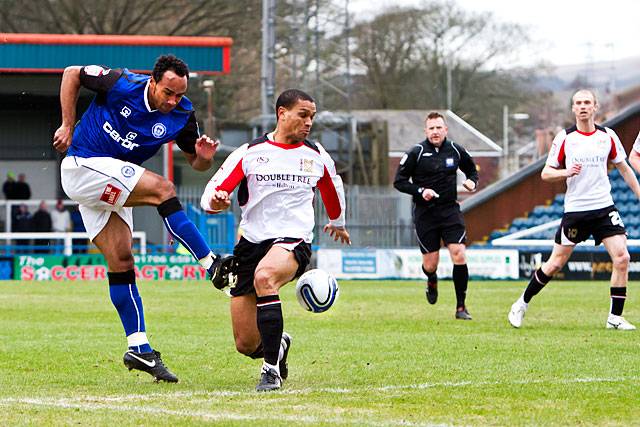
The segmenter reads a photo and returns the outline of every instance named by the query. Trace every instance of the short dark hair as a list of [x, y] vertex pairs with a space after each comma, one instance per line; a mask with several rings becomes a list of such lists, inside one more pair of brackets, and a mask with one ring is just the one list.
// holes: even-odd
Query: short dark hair
[[277, 113], [280, 107], [283, 107], [289, 109], [295, 105], [299, 100], [303, 100], [308, 101], [315, 103], [315, 101], [310, 95], [303, 91], [298, 89], [287, 89], [280, 94], [276, 102], [275, 113], [276, 111], [276, 121], [277, 119]]
[[446, 120], [444, 116], [440, 113], [435, 111], [432, 111], [426, 116], [425, 121], [440, 118], [445, 122], [445, 126], [446, 124]]
[[155, 82], [159, 82], [163, 76], [166, 71], [170, 70], [180, 77], [185, 77], [189, 78], [189, 70], [187, 65], [185, 62], [173, 55], [169, 54], [170, 55], [162, 55], [157, 59], [152, 72], [152, 76]]

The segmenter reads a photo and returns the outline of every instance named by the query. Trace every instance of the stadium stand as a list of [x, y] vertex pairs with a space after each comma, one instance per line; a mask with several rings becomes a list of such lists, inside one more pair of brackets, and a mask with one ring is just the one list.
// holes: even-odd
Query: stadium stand
[[[537, 205], [525, 216], [517, 217], [503, 229], [492, 231], [488, 239], [489, 242], [502, 237], [548, 223], [552, 221], [560, 219], [563, 213], [564, 194], [562, 193], [557, 195], [545, 205]], [[640, 239], [640, 209], [634, 195], [630, 190], [618, 171], [615, 167], [609, 174], [614, 202], [619, 211], [624, 222], [630, 239]], [[526, 236], [530, 239], [553, 239], [556, 231], [556, 227], [545, 229]]]

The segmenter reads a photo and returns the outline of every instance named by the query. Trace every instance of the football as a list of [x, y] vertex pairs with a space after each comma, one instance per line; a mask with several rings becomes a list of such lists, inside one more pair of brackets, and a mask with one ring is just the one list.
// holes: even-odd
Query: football
[[320, 313], [329, 309], [335, 302], [339, 293], [339, 288], [336, 279], [329, 273], [320, 269], [313, 269], [304, 273], [298, 280], [296, 286], [296, 296], [299, 303], [304, 309], [316, 313]]

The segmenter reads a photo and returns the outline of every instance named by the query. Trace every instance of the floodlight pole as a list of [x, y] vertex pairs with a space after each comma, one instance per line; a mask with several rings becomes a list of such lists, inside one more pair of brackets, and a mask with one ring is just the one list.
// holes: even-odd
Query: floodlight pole
[[446, 101], [447, 109], [452, 112], [452, 75], [451, 64], [449, 59], [447, 59], [446, 64], [446, 92]]
[[275, 81], [275, 0], [263, 0], [262, 3], [262, 47], [261, 70], [261, 125], [263, 133], [268, 131], [272, 110], [274, 103]]

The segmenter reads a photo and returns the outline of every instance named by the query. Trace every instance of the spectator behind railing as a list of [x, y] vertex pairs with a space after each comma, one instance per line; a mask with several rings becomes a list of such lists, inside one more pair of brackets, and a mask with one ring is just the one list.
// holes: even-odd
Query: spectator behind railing
[[16, 184], [14, 172], [8, 171], [6, 176], [7, 178], [3, 185], [3, 192], [5, 199], [9, 200], [12, 199], [16, 199], [15, 194], [15, 184]]
[[[56, 203], [55, 209], [51, 212], [52, 226], [52, 231], [57, 232], [67, 232], [74, 231], [72, 224], [71, 216], [69, 212], [65, 207], [64, 203], [62, 199], [58, 199]], [[56, 248], [61, 246], [64, 242], [58, 238], [55, 243]], [[78, 231], [85, 231], [83, 226], [83, 229]]]
[[[12, 220], [12, 232], [27, 232], [31, 231], [31, 221], [32, 217], [30, 213], [26, 204], [22, 204], [18, 207], [17, 211]], [[17, 239], [14, 241], [14, 245], [19, 246], [29, 246], [32, 242], [28, 239]], [[25, 253], [27, 250], [18, 248], [16, 250], [17, 253]]]
[[[23, 172], [18, 175], [18, 181], [15, 180], [15, 173], [10, 170], [7, 174], [7, 179], [3, 185], [3, 191], [4, 195], [7, 200], [27, 200], [31, 198], [31, 192], [29, 184], [26, 181], [26, 176]], [[13, 205], [11, 212], [12, 218], [16, 216], [18, 212], [18, 207]]]
[[15, 199], [22, 200], [27, 200], [31, 198], [31, 192], [29, 184], [26, 181], [26, 176], [23, 172], [18, 175], [18, 180], [15, 184]]
[[68, 210], [66, 209], [62, 199], [58, 199], [56, 203], [55, 209], [51, 212], [52, 226], [52, 230], [58, 232], [69, 232], [73, 230], [71, 216]]
[[[41, 201], [39, 208], [34, 214], [31, 221], [31, 229], [28, 231], [41, 232], [52, 232], [52, 218], [49, 212], [45, 201]], [[36, 247], [34, 251], [36, 253], [50, 253], [50, 240], [46, 239], [35, 239], [34, 244]]]

